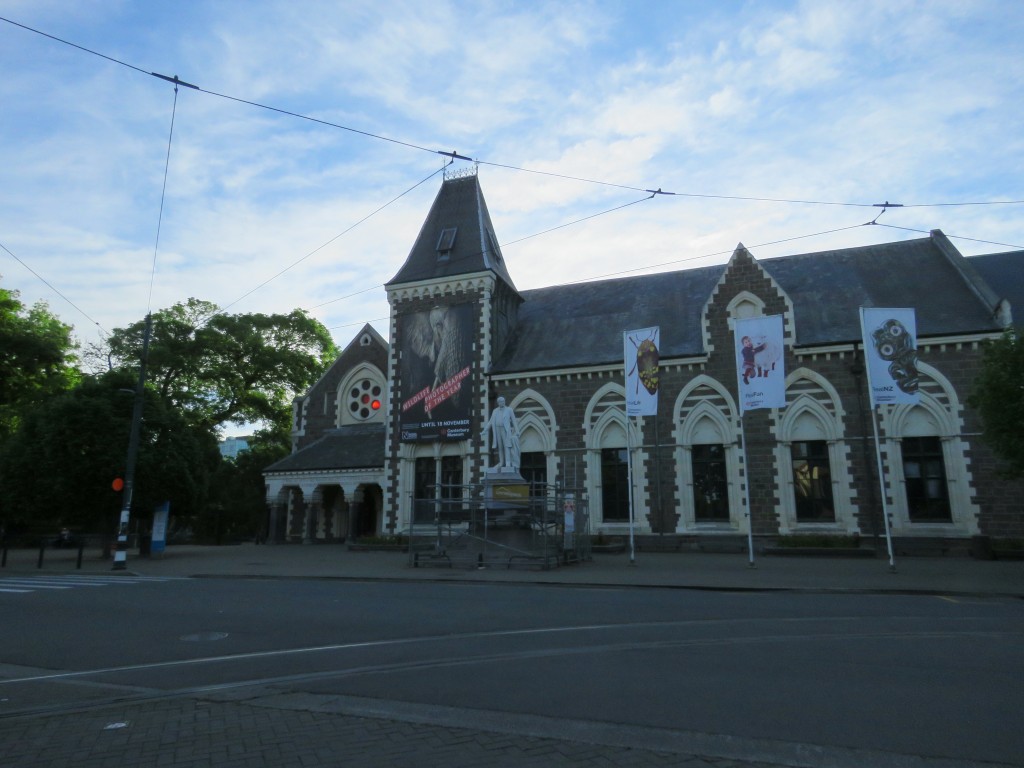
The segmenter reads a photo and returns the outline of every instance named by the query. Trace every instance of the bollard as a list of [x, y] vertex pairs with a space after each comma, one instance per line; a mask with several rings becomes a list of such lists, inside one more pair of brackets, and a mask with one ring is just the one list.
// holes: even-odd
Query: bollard
[[5, 568], [7, 564], [8, 550], [6, 543], [2, 546], [2, 561], [0, 561], [0, 567]]
[[45, 548], [46, 544], [44, 539], [40, 544], [37, 566], [38, 569], [42, 569], [43, 565]]
[[84, 544], [84, 540], [80, 540], [78, 550], [76, 569], [81, 571], [83, 559]]

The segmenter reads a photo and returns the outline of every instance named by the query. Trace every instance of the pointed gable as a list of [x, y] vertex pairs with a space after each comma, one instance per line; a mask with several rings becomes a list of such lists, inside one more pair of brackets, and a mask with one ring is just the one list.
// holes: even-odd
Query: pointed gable
[[515, 289], [504, 262], [476, 172], [457, 176], [446, 176], [406, 260], [396, 275], [387, 283], [388, 287], [398, 284], [435, 280], [488, 271], [493, 272], [511, 288]]

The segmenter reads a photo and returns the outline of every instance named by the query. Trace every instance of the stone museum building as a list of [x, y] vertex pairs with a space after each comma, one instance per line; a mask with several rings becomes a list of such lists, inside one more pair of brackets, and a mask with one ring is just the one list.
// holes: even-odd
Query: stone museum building
[[[478, 485], [491, 463], [484, 429], [499, 396], [512, 408], [519, 426], [520, 474], [534, 489], [569, 488], [588, 510], [592, 534], [621, 535], [628, 531], [631, 499], [636, 532], [695, 546], [752, 535], [762, 541], [793, 534], [883, 535], [882, 487], [894, 541], [964, 544], [977, 535], [1024, 538], [1023, 485], [1000, 478], [998, 462], [982, 439], [979, 417], [967, 404], [983, 341], [998, 337], [1024, 307], [1024, 251], [965, 258], [938, 229], [919, 239], [761, 260], [740, 244], [725, 265], [519, 291], [499, 246], [477, 174], [447, 175], [401, 268], [385, 286], [390, 308], [390, 342], [368, 325], [358, 332], [324, 376], [294, 403], [293, 454], [265, 470], [270, 541], [334, 541], [408, 532], [423, 519], [417, 506], [436, 491], [457, 496], [460, 487]], [[916, 319], [918, 403], [872, 406], [865, 369], [860, 307], [913, 308]], [[785, 407], [740, 411], [734, 326], [742, 319], [781, 315], [781, 361]], [[627, 418], [623, 332], [660, 328], [657, 414]]]

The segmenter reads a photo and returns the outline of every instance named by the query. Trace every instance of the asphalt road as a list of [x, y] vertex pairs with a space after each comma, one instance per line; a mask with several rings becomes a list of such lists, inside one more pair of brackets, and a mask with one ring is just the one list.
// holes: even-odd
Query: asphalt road
[[504, 584], [359, 582], [306, 579], [80, 579], [66, 588], [27, 576], [25, 591], [0, 593], [0, 743], [39, 719], [74, 727], [83, 710], [110, 705], [146, 707], [171, 698], [257, 703], [284, 711], [317, 712], [564, 739], [783, 765], [1024, 765], [1024, 687], [1024, 603], [1014, 598], [959, 598], [913, 595], [742, 593], [614, 587], [569, 587]]

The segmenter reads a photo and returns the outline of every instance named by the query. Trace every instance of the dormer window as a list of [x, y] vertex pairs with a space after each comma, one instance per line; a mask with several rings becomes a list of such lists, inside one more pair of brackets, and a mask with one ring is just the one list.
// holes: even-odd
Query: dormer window
[[441, 231], [436, 248], [439, 262], [449, 260], [456, 236], [457, 228], [446, 228]]
[[490, 247], [495, 257], [495, 259], [498, 264], [502, 264], [502, 255], [493, 231], [487, 228], [487, 234]]

